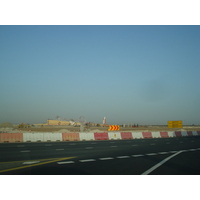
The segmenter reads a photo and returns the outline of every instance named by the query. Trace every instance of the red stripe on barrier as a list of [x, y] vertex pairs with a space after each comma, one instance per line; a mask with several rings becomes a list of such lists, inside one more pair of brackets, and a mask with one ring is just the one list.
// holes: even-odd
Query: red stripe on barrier
[[143, 138], [152, 138], [152, 133], [150, 132], [142, 132]]
[[178, 137], [182, 137], [181, 132], [182, 131], [175, 131], [175, 136]]
[[124, 139], [133, 139], [132, 132], [121, 132], [120, 135], [121, 133], [121, 138]]
[[109, 140], [108, 133], [106, 132], [100, 133], [96, 132], [98, 133], [94, 133], [94, 136], [95, 140]]
[[193, 136], [192, 131], [187, 131], [188, 136]]
[[197, 131], [197, 134], [200, 135], [200, 131]]
[[162, 138], [164, 138], [169, 137], [168, 132], [160, 132], [161, 139]]
[[62, 133], [62, 141], [80, 141], [79, 133]]

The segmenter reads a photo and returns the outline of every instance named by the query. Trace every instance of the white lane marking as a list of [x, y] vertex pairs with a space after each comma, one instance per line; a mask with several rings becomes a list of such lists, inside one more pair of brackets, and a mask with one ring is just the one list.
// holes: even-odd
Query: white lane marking
[[168, 154], [170, 152], [158, 152], [158, 154]]
[[65, 150], [63, 149], [56, 149], [57, 151], [61, 150]]
[[109, 157], [105, 158], [99, 158], [99, 160], [106, 160], [115, 159], [112, 157]]
[[178, 143], [183, 143], [183, 141], [181, 141]]
[[139, 146], [137, 145], [131, 145], [134, 146]]
[[52, 144], [45, 144], [45, 146], [52, 146]]
[[84, 149], [93, 149], [93, 147], [87, 147]]
[[130, 158], [130, 156], [117, 156], [119, 157], [115, 157], [121, 159], [126, 158]]
[[132, 141], [127, 141], [127, 143], [130, 143]]
[[154, 166], [149, 169], [140, 175], [147, 175], [153, 171], [157, 168], [162, 165], [169, 160], [182, 152], [183, 151], [180, 151], [168, 157]]
[[60, 162], [57, 162], [57, 164], [67, 164], [76, 163], [73, 161], [64, 161]]
[[41, 162], [39, 161], [30, 161], [26, 162], [23, 162], [23, 164], [33, 164]]
[[155, 145], [155, 143], [151, 143], [150, 145]]
[[171, 144], [169, 142], [165, 144]]
[[149, 156], [153, 155], [157, 155], [157, 153], [149, 153], [145, 155], [151, 155]]
[[97, 161], [94, 159], [88, 159], [84, 160], [78, 160], [81, 162], [86, 162]]
[[116, 143], [114, 142], [109, 142], [112, 143]]
[[24, 151], [19, 151], [22, 152], [30, 152], [30, 150], [22, 150]]
[[193, 142], [195, 141], [190, 141]]
[[116, 146], [110, 146], [110, 147], [114, 148], [112, 147], [118, 147]]
[[97, 144], [95, 143], [90, 143], [93, 144]]
[[25, 145], [17, 145], [17, 147], [25, 147]]
[[200, 148], [196, 148], [199, 150], [200, 150]]
[[136, 155], [132, 155], [132, 157], [140, 157], [145, 155], [143, 154], [140, 154]]
[[77, 145], [75, 143], [71, 143], [68, 145]]
[[188, 152], [188, 150], [180, 150], [183, 152]]

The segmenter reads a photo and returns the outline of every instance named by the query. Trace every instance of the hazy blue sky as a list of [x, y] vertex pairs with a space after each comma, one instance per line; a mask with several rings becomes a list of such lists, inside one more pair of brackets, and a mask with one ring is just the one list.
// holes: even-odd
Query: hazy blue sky
[[200, 124], [200, 26], [0, 26], [0, 123], [9, 122], [14, 124], [21, 123], [45, 123], [48, 118], [54, 119], [58, 116], [68, 119], [77, 119], [84, 115], [87, 121], [102, 123], [103, 117], [106, 117], [109, 124], [133, 123], [144, 124], [166, 124], [170, 120], [183, 120], [183, 124]]

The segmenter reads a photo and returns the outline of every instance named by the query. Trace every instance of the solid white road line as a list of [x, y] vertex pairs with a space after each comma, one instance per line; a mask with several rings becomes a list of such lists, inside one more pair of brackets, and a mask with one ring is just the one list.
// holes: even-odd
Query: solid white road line
[[24, 151], [19, 151], [22, 152], [30, 152], [30, 150], [22, 150]]
[[33, 164], [41, 162], [39, 161], [31, 161], [27, 162], [23, 162], [23, 164]]
[[110, 160], [115, 158], [112, 157], [109, 157], [105, 158], [99, 158], [99, 160]]
[[70, 164], [75, 162], [73, 161], [65, 161], [61, 162], [57, 162], [57, 164]]
[[97, 161], [94, 159], [88, 159], [84, 160], [78, 160], [81, 162], [86, 162]]
[[171, 153], [176, 153], [178, 151], [168, 151]]
[[190, 151], [196, 151], [198, 149], [187, 149]]
[[121, 159], [126, 158], [130, 158], [130, 156], [117, 156], [119, 157], [115, 157]]
[[57, 151], [61, 150], [65, 150], [63, 149], [56, 149]]
[[147, 175], [153, 171], [157, 168], [162, 165], [169, 160], [182, 152], [183, 151], [180, 151], [168, 157], [154, 166], [149, 169], [140, 175]]

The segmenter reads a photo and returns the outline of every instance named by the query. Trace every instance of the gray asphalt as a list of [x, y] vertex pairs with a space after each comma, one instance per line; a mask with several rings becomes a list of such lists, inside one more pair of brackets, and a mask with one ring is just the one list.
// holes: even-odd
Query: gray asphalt
[[[142, 174], [164, 160], [178, 152], [181, 151], [180, 153], [169, 160], [149, 173], [153, 175], [176, 174], [192, 174], [200, 174], [200, 137], [163, 138], [144, 139], [128, 140], [91, 141], [71, 142], [25, 143], [4, 143], [0, 144], [0, 174], [70, 174], [111, 175], [137, 175]], [[34, 166], [34, 163], [26, 164], [31, 161], [38, 161], [39, 165]], [[44, 163], [45, 161], [40, 159], [49, 159], [51, 163]], [[14, 169], [10, 171], [3, 171], [1, 170]], [[74, 158], [67, 159], [67, 157], [72, 157]], [[61, 159], [59, 161], [54, 159]], [[27, 168], [20, 168], [25, 166]]]

